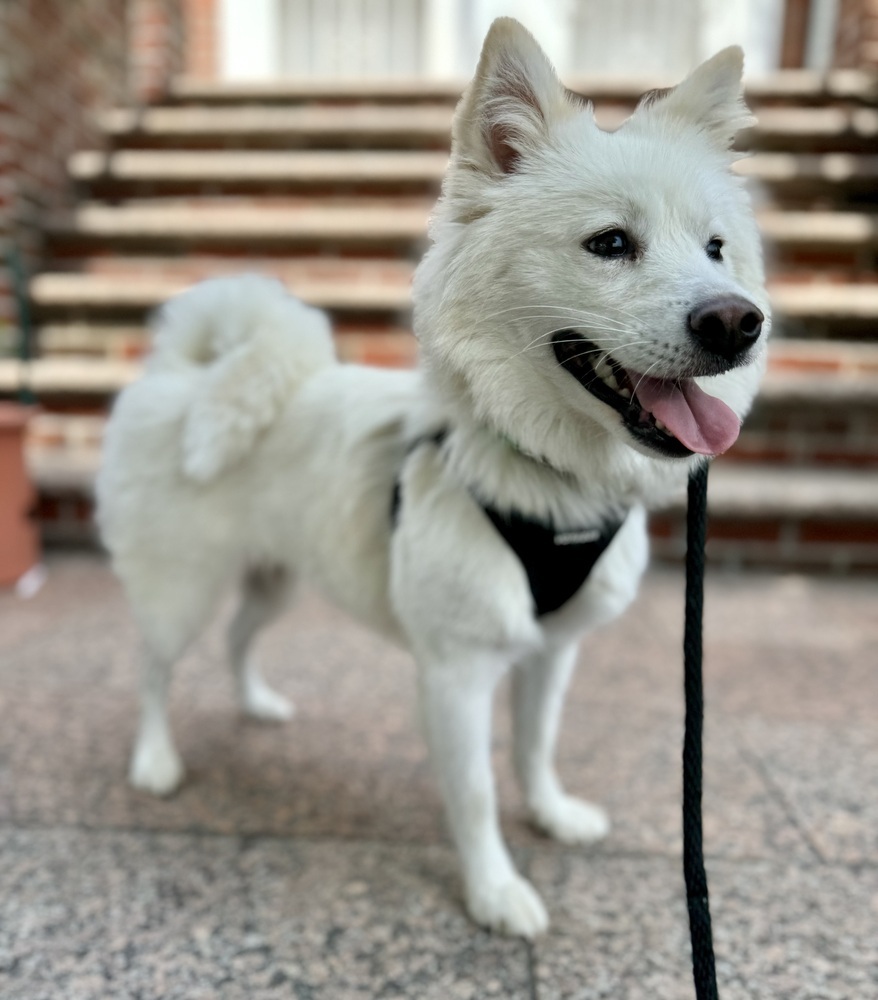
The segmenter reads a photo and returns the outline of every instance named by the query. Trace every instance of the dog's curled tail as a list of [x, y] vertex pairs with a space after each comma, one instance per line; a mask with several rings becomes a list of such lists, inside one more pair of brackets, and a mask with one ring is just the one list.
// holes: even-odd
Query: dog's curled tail
[[154, 320], [154, 348], [148, 363], [148, 372], [199, 372], [185, 419], [183, 431], [183, 472], [192, 479], [206, 483], [248, 453], [258, 435], [271, 425], [294, 390], [313, 373], [335, 362], [329, 322], [325, 314], [290, 296], [279, 282], [256, 274], [206, 280], [167, 303]]

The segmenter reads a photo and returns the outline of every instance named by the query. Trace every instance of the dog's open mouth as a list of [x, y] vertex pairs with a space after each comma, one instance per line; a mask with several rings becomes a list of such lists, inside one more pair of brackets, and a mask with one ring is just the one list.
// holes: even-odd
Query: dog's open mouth
[[576, 332], [566, 329], [555, 334], [552, 343], [557, 361], [595, 397], [618, 412], [628, 430], [637, 441], [667, 456], [684, 457], [692, 454], [717, 455], [728, 449], [736, 440], [740, 430], [740, 422], [736, 414], [722, 401], [706, 393], [690, 378], [658, 379], [626, 369], [601, 349]]

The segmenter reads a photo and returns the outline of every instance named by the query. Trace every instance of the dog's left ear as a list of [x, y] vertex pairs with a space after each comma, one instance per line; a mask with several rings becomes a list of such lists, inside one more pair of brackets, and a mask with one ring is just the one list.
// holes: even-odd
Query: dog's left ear
[[753, 124], [754, 119], [742, 98], [743, 50], [738, 46], [731, 46], [721, 51], [698, 67], [676, 87], [668, 91], [645, 95], [637, 109], [644, 109], [649, 115], [665, 117], [708, 134], [715, 143], [726, 149], [730, 147], [738, 131]]
[[522, 158], [545, 143], [550, 122], [574, 112], [570, 94], [560, 83], [550, 62], [532, 35], [518, 22], [511, 18], [500, 18], [494, 21], [486, 37], [475, 76], [458, 105], [453, 124], [453, 151], [460, 165], [474, 167], [482, 172], [495, 175], [511, 174], [517, 170]]

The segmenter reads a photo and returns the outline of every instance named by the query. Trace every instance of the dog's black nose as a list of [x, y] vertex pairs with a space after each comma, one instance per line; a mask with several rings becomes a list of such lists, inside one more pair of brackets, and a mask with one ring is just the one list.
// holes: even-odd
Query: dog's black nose
[[688, 323], [690, 332], [703, 348], [728, 360], [735, 360], [757, 340], [761, 333], [764, 315], [755, 305], [741, 296], [725, 295], [702, 303], [689, 314]]

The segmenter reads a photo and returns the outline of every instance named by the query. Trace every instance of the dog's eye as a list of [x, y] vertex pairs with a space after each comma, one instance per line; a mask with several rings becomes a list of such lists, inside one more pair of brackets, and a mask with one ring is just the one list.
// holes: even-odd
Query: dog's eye
[[633, 249], [633, 243], [622, 229], [615, 229], [598, 234], [585, 241], [584, 246], [589, 252], [599, 256], [608, 257], [615, 257], [630, 256]]
[[709, 258], [713, 260], [720, 261], [723, 259], [722, 254], [723, 241], [718, 238], [713, 238], [708, 243], [705, 248], [706, 253]]

